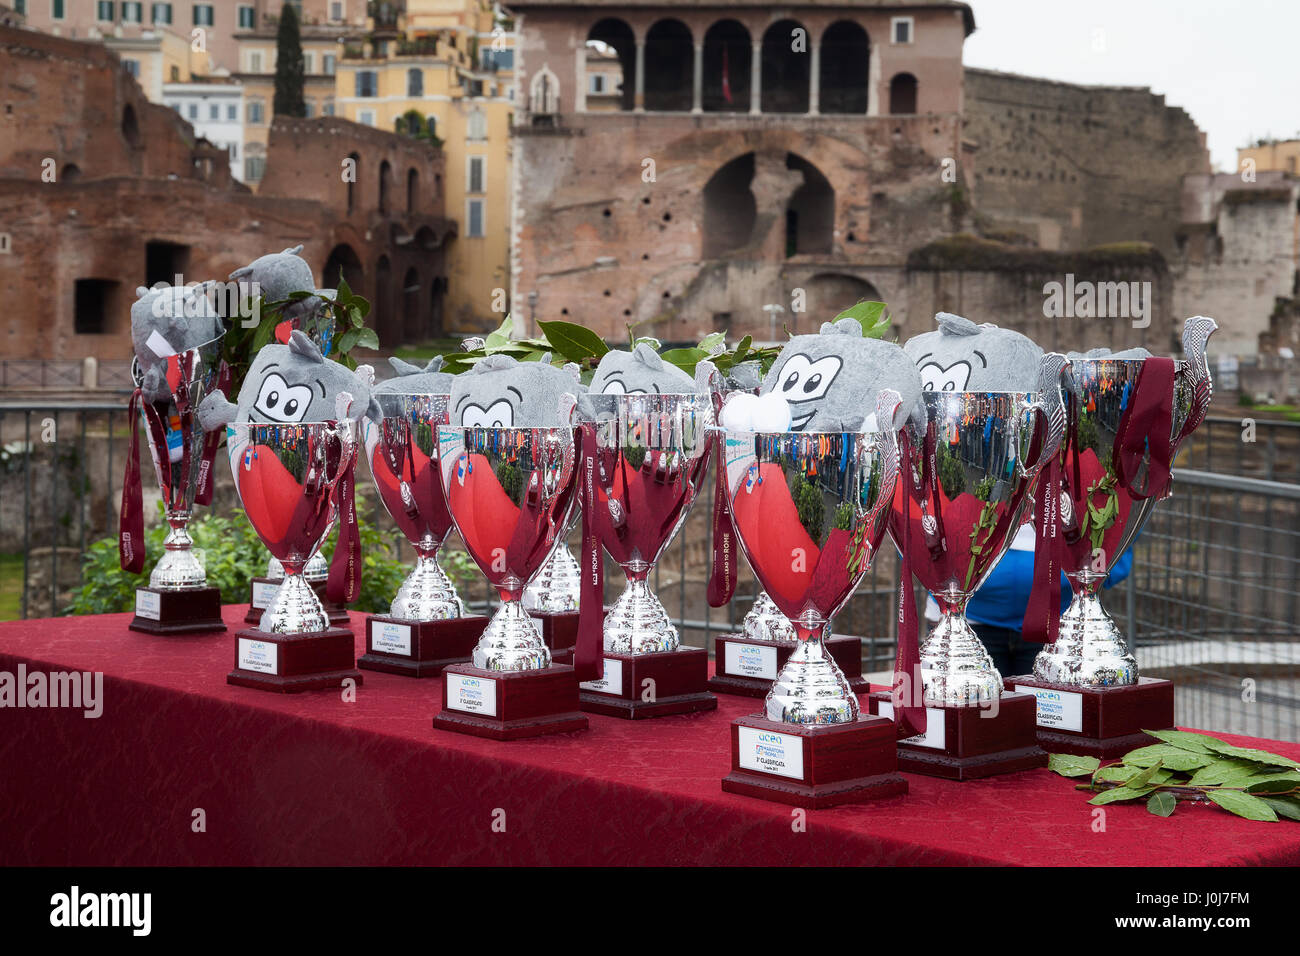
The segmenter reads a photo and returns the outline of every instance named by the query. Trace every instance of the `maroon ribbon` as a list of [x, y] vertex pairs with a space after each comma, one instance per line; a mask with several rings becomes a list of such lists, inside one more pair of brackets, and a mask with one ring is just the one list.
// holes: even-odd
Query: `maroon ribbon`
[[1052, 456], [1040, 473], [1035, 493], [1035, 549], [1032, 585], [1022, 626], [1022, 636], [1030, 642], [1054, 644], [1059, 634], [1061, 589], [1060, 580], [1061, 567], [1059, 534], [1060, 530], [1059, 502], [1062, 491], [1063, 471], [1060, 452]]
[[[919, 629], [913, 585], [911, 545], [912, 486], [911, 443], [904, 431], [897, 434], [897, 446], [899, 450], [899, 479], [904, 495], [900, 548], [901, 566], [898, 596], [898, 636], [891, 698], [898, 740], [926, 733], [927, 717], [923, 702], [923, 688], [921, 681], [919, 647]], [[904, 696], [904, 686], [910, 692]]]
[[[205, 433], [204, 445], [200, 467], [199, 485], [194, 503], [205, 506], [211, 504], [214, 492], [215, 477], [214, 463], [216, 454], [225, 431], [220, 428]], [[225, 394], [229, 390], [231, 375], [229, 367], [223, 360], [219, 369], [215, 388]]]
[[574, 654], [575, 677], [581, 682], [603, 678], [603, 622], [604, 618], [603, 571], [603, 556], [596, 517], [596, 479], [597, 443], [594, 423], [585, 423], [579, 426], [581, 454], [579, 464], [582, 514], [581, 575], [579, 622]]
[[332, 602], [338, 604], [350, 604], [358, 599], [360, 592], [361, 564], [361, 546], [355, 506], [354, 479], [356, 457], [354, 452], [339, 479], [334, 491], [339, 517], [339, 535], [331, 561], [326, 587], [326, 597]]
[[[1119, 485], [1136, 498], [1143, 499], [1161, 495], [1169, 485], [1172, 457], [1178, 443], [1171, 439], [1175, 374], [1175, 364], [1172, 359], [1152, 357], [1144, 361], [1117, 430], [1112, 452], [1112, 465]], [[1136, 488], [1134, 479], [1145, 456], [1147, 460], [1147, 480], [1144, 488]], [[1185, 428], [1176, 441], [1181, 441]]]
[[723, 432], [716, 432], [711, 447], [716, 449], [714, 503], [712, 537], [713, 545], [711, 574], [707, 585], [707, 600], [711, 607], [722, 607], [730, 602], [735, 592], [737, 581], [736, 536], [728, 502], [725, 449]]
[[148, 403], [143, 401], [141, 388], [137, 387], [132, 394], [129, 407], [129, 414], [131, 421], [131, 432], [123, 485], [119, 527], [119, 554], [121, 569], [137, 575], [143, 571], [145, 557], [142, 493], [139, 454], [139, 422], [142, 408], [149, 409]]

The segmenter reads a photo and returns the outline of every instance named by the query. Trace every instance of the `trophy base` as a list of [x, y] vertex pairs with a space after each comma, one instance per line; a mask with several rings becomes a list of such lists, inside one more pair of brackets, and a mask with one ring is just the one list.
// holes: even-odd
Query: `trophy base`
[[[283, 579], [257, 577], [250, 580], [249, 610], [245, 617], [245, 623], [256, 626], [260, 624], [262, 614], [272, 603], [280, 583]], [[350, 619], [346, 608], [328, 600], [326, 596], [326, 581], [308, 582], [321, 602], [331, 627], [350, 627]]]
[[538, 627], [543, 641], [552, 653], [552, 658], [555, 663], [571, 664], [576, 643], [580, 613], [576, 611], [568, 612], [555, 612], [529, 611], [528, 613]]
[[484, 616], [471, 616], [422, 622], [408, 621], [386, 616], [368, 616], [366, 620], [366, 653], [357, 660], [357, 666], [365, 669], [420, 678], [438, 676], [448, 665], [468, 662], [489, 619]]
[[236, 667], [227, 677], [227, 684], [280, 693], [295, 693], [310, 690], [339, 687], [349, 678], [361, 685], [362, 676], [355, 666], [354, 636], [350, 630], [333, 627], [323, 631], [292, 634], [268, 633], [252, 627], [235, 633]]
[[[716, 692], [760, 698], [766, 697], [777, 675], [797, 646], [797, 643], [746, 637], [742, 635], [720, 635], [715, 638], [715, 676], [708, 681], [708, 688]], [[824, 638], [824, 646], [844, 674], [854, 694], [866, 693], [870, 683], [861, 674], [861, 639], [854, 636], [838, 635]]]
[[215, 587], [168, 589], [141, 587], [136, 589], [135, 614], [128, 628], [138, 632], [159, 635], [172, 635], [225, 632], [226, 627], [222, 619], [220, 590]]
[[894, 723], [884, 718], [863, 715], [851, 723], [811, 725], [788, 724], [756, 716], [741, 717], [732, 722], [732, 772], [721, 781], [723, 791], [816, 810], [849, 803], [859, 803], [907, 794], [908, 784], [898, 771]]
[[706, 690], [708, 655], [706, 649], [684, 647], [676, 651], [636, 655], [604, 653], [604, 676], [601, 680], [584, 682], [579, 685], [582, 711], [627, 719], [639, 719], [713, 710], [717, 707], [717, 698]]
[[515, 740], [588, 728], [588, 719], [578, 711], [578, 694], [572, 666], [553, 665], [545, 669], [513, 672], [488, 670], [465, 664], [454, 664], [444, 668], [443, 709], [432, 721], [433, 728], [499, 740]]
[[[976, 706], [927, 706], [927, 732], [923, 735], [898, 742], [898, 765], [902, 771], [962, 781], [1047, 766], [1047, 753], [1039, 746], [1035, 721], [1036, 699], [1030, 694], [1003, 692], [995, 714], [992, 708]], [[867, 701], [871, 713], [892, 718], [893, 710], [889, 691], [868, 694]]]
[[1122, 756], [1133, 749], [1159, 742], [1142, 731], [1170, 729], [1174, 726], [1174, 684], [1167, 680], [1142, 677], [1137, 684], [1125, 686], [1085, 687], [1056, 684], [1028, 676], [1006, 678], [1006, 689], [1035, 695], [1037, 699], [1037, 734], [1040, 745], [1048, 751], [1107, 759]]

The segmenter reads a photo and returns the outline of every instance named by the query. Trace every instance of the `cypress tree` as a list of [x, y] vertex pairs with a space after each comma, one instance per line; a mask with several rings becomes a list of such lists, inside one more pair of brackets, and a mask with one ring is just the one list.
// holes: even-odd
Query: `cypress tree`
[[273, 113], [302, 118], [306, 113], [304, 97], [304, 59], [301, 45], [298, 19], [292, 6], [287, 3], [282, 6], [277, 35], [277, 58], [274, 82]]

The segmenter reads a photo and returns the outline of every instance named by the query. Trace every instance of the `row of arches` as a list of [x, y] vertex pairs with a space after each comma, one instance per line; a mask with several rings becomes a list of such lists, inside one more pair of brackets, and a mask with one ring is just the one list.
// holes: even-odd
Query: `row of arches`
[[[406, 170], [400, 196], [396, 192], [398, 187], [393, 165], [388, 159], [380, 161], [377, 177], [377, 197], [376, 208], [381, 215], [388, 215], [399, 211], [398, 201], [406, 214], [413, 215], [420, 211], [422, 199], [420, 173], [413, 165]], [[361, 202], [359, 184], [362, 180], [363, 171], [360, 155], [353, 151], [348, 158], [351, 162], [351, 175], [344, 179], [346, 191], [346, 213], [350, 216], [360, 209]], [[432, 192], [435, 199], [440, 195], [441, 177], [436, 174]]]
[[[359, 256], [351, 245], [345, 242], [337, 245], [330, 251], [321, 276], [326, 288], [336, 288], [341, 277], [345, 277], [352, 289], [367, 296], [371, 303], [369, 322], [385, 346], [424, 341], [443, 336], [444, 303], [448, 285], [447, 277], [440, 274], [444, 257], [441, 252], [420, 260], [420, 265], [409, 265], [401, 274], [400, 285], [396, 284], [397, 271], [389, 254], [378, 255], [368, 276]], [[417, 232], [416, 245], [428, 245]]]
[[[685, 23], [672, 17], [656, 21], [640, 39], [625, 20], [611, 16], [598, 21], [587, 34], [582, 94], [588, 110], [633, 110], [685, 112], [865, 113], [869, 110], [871, 42], [865, 28], [852, 20], [836, 20], [816, 38], [796, 19], [782, 19], [770, 25], [756, 42], [746, 25], [733, 18], [714, 22], [699, 40]], [[916, 113], [918, 79], [902, 71], [888, 80], [890, 114]], [[554, 75], [546, 70], [532, 78], [532, 110], [541, 113], [558, 101], [559, 89]]]

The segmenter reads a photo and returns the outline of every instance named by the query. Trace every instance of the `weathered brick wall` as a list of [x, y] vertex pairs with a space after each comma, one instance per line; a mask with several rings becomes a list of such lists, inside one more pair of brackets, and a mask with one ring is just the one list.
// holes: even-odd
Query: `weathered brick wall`
[[1017, 230], [1044, 248], [1074, 249], [1120, 241], [1149, 241], [1167, 255], [1174, 254], [1184, 175], [1209, 172], [1209, 162], [1203, 134], [1184, 110], [1166, 105], [1164, 98], [1143, 88], [1091, 87], [968, 68], [965, 72], [965, 136], [977, 145], [973, 193], [976, 210], [986, 228]]

